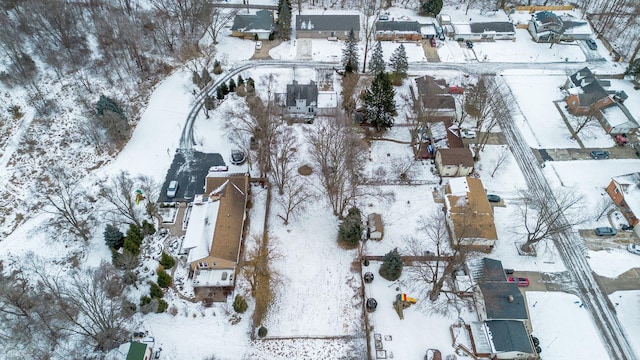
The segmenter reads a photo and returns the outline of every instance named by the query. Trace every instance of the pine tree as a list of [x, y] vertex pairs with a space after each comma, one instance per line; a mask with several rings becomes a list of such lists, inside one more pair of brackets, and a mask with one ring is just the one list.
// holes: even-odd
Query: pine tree
[[254, 80], [250, 77], [247, 79], [246, 88], [247, 93], [251, 93], [255, 92], [255, 84]]
[[369, 64], [369, 70], [375, 74], [382, 72], [384, 72], [385, 68], [385, 63], [383, 57], [383, 52], [380, 40], [378, 41], [374, 47]]
[[235, 92], [236, 88], [236, 83], [232, 77], [229, 81], [228, 87], [230, 92]]
[[289, 0], [280, 0], [278, 6], [278, 19], [276, 23], [278, 31], [279, 38], [286, 40], [290, 39], [291, 29], [292, 29], [291, 24], [292, 18], [291, 5]]
[[402, 43], [392, 54], [390, 58], [390, 66], [393, 70], [395, 75], [399, 77], [406, 77], [408, 68], [408, 61], [406, 51]]
[[365, 117], [367, 121], [379, 131], [393, 127], [394, 122], [394, 115], [396, 111], [396, 107], [394, 98], [395, 93], [388, 73], [381, 72], [377, 74], [369, 89], [367, 89], [364, 97]]
[[222, 90], [224, 95], [227, 95], [229, 93], [229, 89], [226, 83], [223, 82], [220, 86], [220, 87]]
[[355, 33], [352, 28], [347, 39], [345, 42], [345, 47], [342, 51], [342, 60], [345, 67], [345, 72], [350, 73], [358, 69], [359, 56], [358, 49], [358, 41], [356, 40]]
[[216, 89], [216, 97], [218, 100], [222, 100], [226, 97], [225, 96], [223, 89], [219, 85]]
[[113, 248], [118, 249], [123, 246], [124, 242], [124, 236], [122, 232], [115, 226], [110, 224], [107, 224], [103, 233], [105, 242], [107, 246]]
[[213, 110], [215, 107], [215, 102], [213, 97], [209, 95], [207, 95], [204, 102], [204, 106], [207, 111]]
[[199, 86], [201, 89], [205, 87], [212, 79], [210, 74], [208, 70], [206, 68], [202, 68], [202, 73], [200, 77], [200, 81]]
[[443, 0], [424, 0], [420, 8], [423, 15], [427, 15], [434, 16], [434, 17], [439, 14], [442, 9], [443, 5]]
[[357, 246], [360, 240], [362, 239], [363, 229], [361, 213], [359, 209], [355, 207], [353, 207], [348, 210], [348, 213], [344, 220], [341, 224], [339, 228], [339, 241], [343, 244], [348, 247], [353, 247]]
[[166, 288], [170, 286], [172, 282], [172, 278], [171, 277], [164, 269], [160, 268], [157, 272], [157, 284], [162, 288]]
[[236, 83], [237, 83], [237, 86], [240, 86], [245, 84], [245, 82], [242, 76], [240, 75], [238, 75]]
[[401, 277], [403, 266], [403, 261], [396, 247], [393, 250], [384, 255], [382, 264], [380, 268], [379, 273], [382, 277], [390, 281], [394, 281]]
[[104, 115], [105, 111], [110, 111], [119, 115], [123, 119], [125, 120], [124, 111], [115, 100], [111, 98], [104, 95], [101, 95], [96, 105], [96, 111], [98, 115]]

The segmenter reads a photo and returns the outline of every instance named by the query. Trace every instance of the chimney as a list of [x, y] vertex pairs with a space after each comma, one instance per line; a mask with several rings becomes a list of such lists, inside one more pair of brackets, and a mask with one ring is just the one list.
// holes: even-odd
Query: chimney
[[508, 297], [508, 301], [509, 303], [513, 303], [514, 299], [513, 295], [509, 295]]

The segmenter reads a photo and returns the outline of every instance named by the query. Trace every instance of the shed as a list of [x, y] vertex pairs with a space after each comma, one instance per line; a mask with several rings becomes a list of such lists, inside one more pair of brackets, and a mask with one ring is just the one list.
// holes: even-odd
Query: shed
[[367, 238], [375, 240], [381, 240], [384, 234], [384, 230], [382, 222], [381, 215], [376, 213], [370, 213], [367, 218]]

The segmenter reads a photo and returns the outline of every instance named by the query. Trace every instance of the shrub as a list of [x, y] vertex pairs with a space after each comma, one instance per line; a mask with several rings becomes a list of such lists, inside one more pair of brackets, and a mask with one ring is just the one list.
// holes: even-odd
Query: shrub
[[229, 81], [228, 88], [230, 92], [235, 92], [236, 88], [236, 84], [234, 79], [232, 77]]
[[142, 245], [143, 235], [140, 228], [134, 224], [130, 224], [129, 228], [127, 231], [126, 239], [129, 240], [131, 241], [138, 246], [138, 248]]
[[146, 305], [150, 303], [152, 299], [148, 296], [144, 295], [140, 297], [140, 305], [141, 307]]
[[129, 238], [125, 238], [124, 244], [123, 249], [124, 247], [124, 251], [128, 252], [133, 255], [138, 256], [140, 253], [140, 246], [133, 240]]
[[157, 285], [162, 288], [167, 288], [171, 285], [172, 281], [171, 277], [164, 269], [160, 268], [157, 272], [158, 277], [157, 281]]
[[122, 278], [125, 285], [133, 285], [137, 280], [137, 275], [135, 272], [128, 270], [130, 271], [125, 271], [125, 272]]
[[266, 327], [262, 326], [260, 326], [260, 328], [258, 330], [258, 336], [260, 337], [264, 337], [266, 336], [268, 332]]
[[168, 306], [168, 304], [165, 300], [161, 299], [156, 299], [158, 303], [157, 302], [157, 306], [156, 313], [164, 313]]
[[353, 207], [348, 210], [348, 213], [344, 220], [340, 225], [338, 235], [338, 241], [342, 244], [347, 247], [352, 248], [357, 246], [362, 237], [363, 231], [363, 227], [360, 209]]
[[175, 261], [173, 257], [164, 252], [162, 252], [161, 260], [159, 261], [160, 265], [162, 265], [164, 269], [171, 269], [175, 265]]
[[142, 227], [142, 231], [146, 237], [146, 235], [152, 235], [156, 233], [155, 225], [151, 223], [146, 220], [143, 220]]
[[113, 248], [118, 249], [122, 247], [124, 243], [124, 235], [115, 225], [107, 224], [103, 233], [105, 244], [109, 247]]
[[157, 284], [153, 282], [150, 282], [150, 296], [153, 298], [162, 298], [164, 295], [162, 288]]
[[394, 281], [398, 279], [402, 272], [403, 267], [403, 263], [397, 248], [395, 248], [386, 254], [383, 259], [383, 262], [380, 268], [379, 273], [382, 277], [390, 281]]
[[214, 61], [214, 66], [213, 73], [217, 75], [221, 74], [223, 71], [220, 62], [217, 60]]
[[236, 295], [235, 300], [234, 298], [233, 309], [238, 313], [243, 313], [247, 310], [248, 306], [246, 301], [243, 296], [239, 295]]

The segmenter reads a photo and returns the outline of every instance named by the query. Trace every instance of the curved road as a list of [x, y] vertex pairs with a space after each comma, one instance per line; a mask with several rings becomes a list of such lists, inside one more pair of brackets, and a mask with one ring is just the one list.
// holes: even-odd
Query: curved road
[[[636, 357], [628, 342], [624, 331], [607, 296], [597, 284], [585, 256], [585, 247], [581, 238], [573, 231], [569, 230], [559, 233], [553, 240], [568, 270], [577, 284], [580, 298], [590, 312], [612, 360], [632, 360]], [[506, 95], [509, 99], [502, 99], [504, 106], [511, 109], [511, 118], [500, 120], [500, 125], [514, 156], [526, 179], [529, 189], [537, 196], [548, 201], [553, 201], [554, 195], [539, 166], [536, 158], [513, 121], [514, 111], [520, 111], [507, 105], [517, 103], [510, 90]], [[455, 70], [477, 75], [483, 74], [495, 75], [504, 70], [511, 69], [533, 69], [560, 70], [574, 72], [585, 66], [602, 64], [604, 60], [583, 62], [529, 63], [486, 63], [482, 62], [462, 63], [411, 63], [409, 70], [414, 71], [437, 70]], [[267, 60], [247, 61], [218, 78], [199, 95], [194, 106], [188, 116], [180, 141], [180, 148], [184, 150], [193, 150], [193, 125], [198, 114], [203, 106], [205, 95], [242, 71], [258, 67], [275, 67], [279, 68], [288, 66], [322, 68], [334, 68], [337, 63], [322, 62]], [[504, 81], [501, 76], [496, 76], [497, 81]]]

